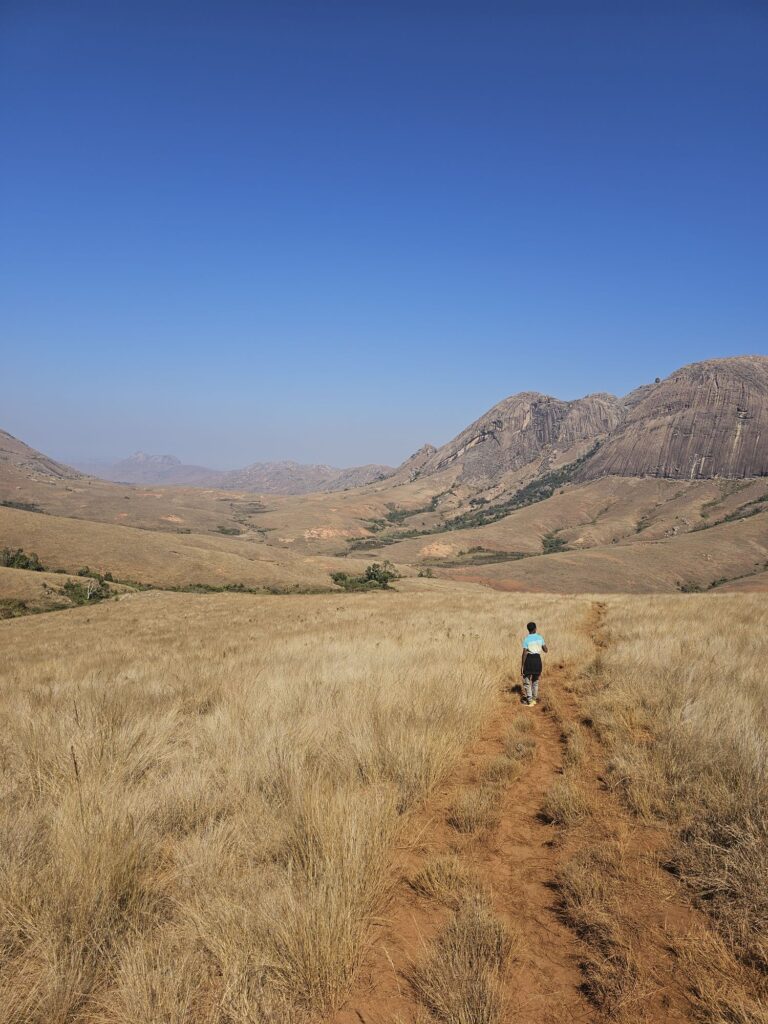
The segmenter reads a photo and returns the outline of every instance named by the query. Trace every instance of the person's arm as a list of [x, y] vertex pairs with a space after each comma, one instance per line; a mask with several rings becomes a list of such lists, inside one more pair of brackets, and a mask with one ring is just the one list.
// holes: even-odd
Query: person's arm
[[521, 665], [521, 676], [524, 676], [524, 672], [527, 649], [524, 644], [522, 652]]
[[548, 648], [545, 642], [542, 645], [542, 650], [544, 653], [548, 653]]

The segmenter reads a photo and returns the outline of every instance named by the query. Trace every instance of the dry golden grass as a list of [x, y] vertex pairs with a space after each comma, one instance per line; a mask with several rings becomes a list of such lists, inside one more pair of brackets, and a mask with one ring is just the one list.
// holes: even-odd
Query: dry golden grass
[[766, 1024], [768, 1020], [768, 999], [765, 994], [754, 993], [754, 978], [733, 957], [732, 953], [718, 936], [710, 932], [696, 931], [676, 950], [681, 968], [690, 980], [690, 988], [697, 1019], [704, 1024]]
[[531, 720], [519, 716], [515, 720], [503, 742], [503, 752], [490, 760], [483, 769], [480, 788], [506, 786], [523, 773], [524, 766], [531, 758], [535, 749], [535, 740], [531, 734]]
[[[199, 584], [218, 586], [238, 584], [248, 587], [289, 591], [295, 588], [318, 591], [332, 589], [331, 571], [359, 572], [372, 560], [338, 559], [297, 554], [290, 546], [268, 546], [257, 530], [236, 537], [223, 535], [212, 528], [207, 532], [181, 534], [157, 529], [138, 528], [121, 521], [103, 522], [34, 513], [0, 506], [0, 530], [2, 545], [36, 552], [46, 567], [74, 572], [86, 565], [99, 572], [109, 572], [117, 579], [170, 588]], [[160, 511], [166, 508], [163, 495], [158, 492]]]
[[[393, 851], [408, 840], [410, 814], [445, 777], [480, 730], [509, 675], [516, 676], [523, 623], [534, 616], [556, 657], [584, 670], [578, 692], [613, 755], [613, 778], [637, 813], [666, 819], [677, 832], [675, 867], [719, 925], [725, 945], [753, 964], [765, 964], [766, 906], [765, 770], [768, 721], [762, 672], [766, 611], [760, 598], [739, 595], [607, 599], [599, 664], [586, 628], [593, 600], [452, 590], [447, 584], [434, 592], [263, 598], [246, 595], [132, 594], [115, 602], [0, 623], [4, 659], [0, 684], [0, 1001], [7, 1024], [290, 1024], [315, 1021], [341, 1004], [366, 954], [394, 883]], [[422, 888], [459, 911], [441, 948], [457, 973], [450, 1007], [438, 1011], [439, 964], [429, 953], [413, 976], [426, 1004], [442, 1020], [500, 1020], [499, 962], [483, 903], [439, 895], [464, 884], [444, 864]], [[578, 786], [580, 731], [569, 737], [562, 786]], [[503, 755], [514, 767], [531, 747], [523, 718]], [[553, 821], [573, 818], [574, 794], [560, 792]], [[480, 784], [492, 794], [510, 778], [503, 773]], [[734, 680], [724, 697], [725, 668]]]
[[500, 793], [498, 786], [490, 781], [486, 781], [478, 785], [460, 793], [450, 807], [447, 818], [448, 823], [459, 832], [464, 833], [476, 832], [496, 827], [500, 821], [499, 802]]
[[591, 805], [589, 797], [580, 783], [575, 771], [566, 768], [561, 778], [556, 781], [547, 794], [541, 808], [541, 819], [549, 823], [566, 826], [571, 826], [581, 822], [591, 814]]
[[411, 968], [409, 979], [418, 997], [436, 1019], [444, 1024], [499, 1024], [506, 1019], [507, 1007], [502, 984], [503, 975], [518, 945], [518, 940], [494, 914], [482, 899], [473, 899], [463, 904], [432, 944], [422, 960]]
[[613, 1019], [622, 1017], [626, 1004], [635, 997], [639, 978], [637, 959], [624, 927], [622, 901], [627, 898], [626, 881], [622, 876], [622, 850], [615, 841], [603, 841], [580, 851], [567, 864], [557, 880], [564, 917], [586, 943], [589, 951], [583, 959], [584, 987], [591, 1001]]
[[[8, 1024], [90, 1021], [125, 1024], [140, 1012], [156, 1020], [234, 1022], [314, 1019], [340, 1004], [360, 964], [394, 881], [391, 860], [396, 842], [406, 841], [409, 811], [446, 775], [488, 715], [518, 645], [509, 625], [526, 619], [522, 604], [486, 593], [387, 595], [269, 598], [235, 595], [194, 596], [147, 592], [102, 605], [0, 624], [6, 657], [0, 699], [3, 726], [0, 901], [1, 1001]], [[584, 647], [578, 632], [579, 608], [563, 624], [565, 644]], [[536, 602], [540, 618], [557, 602]]]
[[470, 895], [479, 893], [482, 887], [463, 862], [454, 854], [431, 856], [409, 880], [409, 885], [419, 896], [456, 910]]
[[684, 600], [660, 597], [633, 600], [607, 598], [602, 632], [607, 643], [601, 652], [599, 672], [583, 683], [595, 723], [612, 751], [612, 778], [638, 814], [667, 821], [676, 829], [675, 867], [734, 947], [761, 969], [768, 967], [768, 735], [768, 686], [765, 675], [768, 605], [759, 595], [694, 595]]

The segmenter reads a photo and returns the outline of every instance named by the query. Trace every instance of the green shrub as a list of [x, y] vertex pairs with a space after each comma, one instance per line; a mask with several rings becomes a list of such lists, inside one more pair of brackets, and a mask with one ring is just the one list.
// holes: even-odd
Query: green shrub
[[114, 582], [113, 574], [109, 571], [102, 574], [95, 570], [91, 570], [87, 565], [78, 569], [76, 575], [96, 580], [100, 583], [109, 582]]
[[688, 581], [686, 582], [678, 581], [677, 588], [681, 593], [697, 593], [702, 591], [702, 586], [696, 582]]
[[566, 540], [559, 536], [559, 530], [555, 530], [544, 535], [542, 539], [542, 548], [543, 554], [547, 554], [556, 553], [568, 550]]
[[389, 585], [392, 580], [400, 577], [391, 562], [385, 561], [381, 563], [374, 563], [368, 566], [363, 574], [356, 576], [343, 572], [337, 572], [330, 574], [333, 581], [336, 585], [347, 591], [359, 591], [379, 589], [390, 589]]
[[7, 507], [19, 510], [40, 513], [44, 514], [44, 510], [40, 506], [33, 502], [28, 502], [12, 500], [9, 499], [0, 501], [0, 506]]
[[73, 580], [69, 580], [64, 584], [63, 592], [73, 605], [81, 605], [98, 602], [113, 596], [113, 592], [107, 584], [102, 580], [91, 578], [87, 583], [79, 583]]
[[0, 550], [0, 566], [12, 568], [32, 570], [33, 571], [44, 571], [45, 567], [40, 562], [36, 553], [26, 554], [21, 548], [17, 549], [6, 548]]

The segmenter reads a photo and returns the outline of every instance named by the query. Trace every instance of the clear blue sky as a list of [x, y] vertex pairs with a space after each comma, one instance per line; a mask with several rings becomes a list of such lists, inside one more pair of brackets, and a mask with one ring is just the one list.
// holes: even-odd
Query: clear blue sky
[[140, 448], [218, 467], [280, 457], [347, 465], [370, 461], [398, 462], [427, 439], [440, 444], [502, 397], [529, 388], [569, 398], [600, 389], [620, 393], [696, 359], [768, 350], [768, 4], [759, 0], [561, 0], [557, 2], [290, 0], [143, 2], [0, 0], [0, 129], [2, 133], [0, 305], [3, 379], [0, 425], [59, 458], [123, 455]]

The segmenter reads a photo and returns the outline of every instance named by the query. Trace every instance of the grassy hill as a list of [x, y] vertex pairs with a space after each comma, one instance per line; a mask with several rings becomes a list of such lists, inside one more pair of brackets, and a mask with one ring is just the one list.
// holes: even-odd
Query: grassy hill
[[338, 570], [355, 571], [356, 561], [306, 555], [269, 547], [256, 536], [231, 537], [218, 534], [173, 534], [0, 507], [0, 536], [4, 545], [36, 553], [47, 568], [64, 570], [73, 573], [86, 566], [100, 573], [111, 573], [115, 579], [167, 588], [200, 584], [216, 587], [235, 585], [257, 588], [327, 589], [330, 585], [329, 573]]

